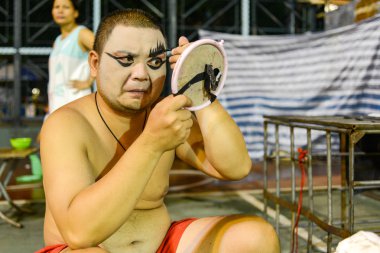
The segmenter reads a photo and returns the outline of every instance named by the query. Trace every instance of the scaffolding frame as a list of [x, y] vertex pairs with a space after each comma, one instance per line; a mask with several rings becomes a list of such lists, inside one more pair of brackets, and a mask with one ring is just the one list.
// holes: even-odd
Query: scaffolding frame
[[[116, 9], [124, 9], [128, 7], [138, 7], [151, 11], [159, 17], [168, 36], [168, 43], [170, 47], [176, 46], [178, 35], [186, 35], [191, 40], [197, 39], [197, 30], [204, 29], [239, 34], [247, 36], [253, 34], [287, 34], [302, 33], [308, 31], [315, 31], [315, 5], [299, 3], [295, 0], [214, 0], [210, 1], [200, 0], [167, 0], [163, 1], [155, 0], [126, 1], [119, 0], [95, 0], [91, 1], [82, 1], [81, 15], [85, 18], [81, 22], [95, 32], [102, 16]], [[43, 77], [45, 85], [43, 88], [46, 92], [48, 80], [47, 60], [51, 51], [52, 31], [58, 31], [50, 16], [45, 13], [50, 10], [49, 0], [4, 0], [0, 6], [0, 11], [3, 15], [3, 19], [0, 19], [0, 56], [0, 67], [5, 67], [9, 62], [13, 63], [13, 79], [8, 97], [13, 99], [7, 104], [2, 105], [0, 100], [0, 108], [3, 112], [2, 121], [14, 122], [18, 126], [22, 120], [28, 120], [21, 113], [23, 96], [21, 92], [24, 88], [21, 78], [21, 72], [23, 61], [34, 67]], [[41, 61], [45, 60], [45, 64], [33, 62], [33, 56]], [[281, 15], [273, 10], [282, 7]], [[191, 18], [194, 16], [203, 19], [198, 21]], [[48, 41], [40, 39], [45, 36]], [[42, 117], [37, 117], [37, 120], [42, 120]], [[267, 20], [265, 24], [260, 20]], [[276, 8], [270, 8], [277, 4]]]

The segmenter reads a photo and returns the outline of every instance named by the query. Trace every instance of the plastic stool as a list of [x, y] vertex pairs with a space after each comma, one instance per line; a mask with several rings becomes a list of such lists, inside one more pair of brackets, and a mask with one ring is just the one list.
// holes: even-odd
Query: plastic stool
[[16, 182], [21, 183], [25, 183], [38, 182], [42, 180], [42, 168], [39, 156], [36, 154], [31, 154], [33, 155], [29, 155], [29, 159], [30, 159], [32, 175], [26, 175], [20, 176], [16, 178]]

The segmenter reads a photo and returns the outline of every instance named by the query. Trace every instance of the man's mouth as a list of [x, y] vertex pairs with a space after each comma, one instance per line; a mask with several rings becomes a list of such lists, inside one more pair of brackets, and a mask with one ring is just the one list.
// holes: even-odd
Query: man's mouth
[[134, 89], [126, 91], [130, 96], [139, 98], [143, 96], [147, 93], [147, 90], [143, 89]]
[[148, 91], [145, 89], [130, 89], [132, 90], [127, 90], [127, 92], [132, 93], [145, 93]]
[[128, 94], [139, 96], [141, 96], [148, 93], [150, 89], [150, 84], [148, 83], [140, 83], [138, 84], [131, 84], [123, 86], [122, 90]]

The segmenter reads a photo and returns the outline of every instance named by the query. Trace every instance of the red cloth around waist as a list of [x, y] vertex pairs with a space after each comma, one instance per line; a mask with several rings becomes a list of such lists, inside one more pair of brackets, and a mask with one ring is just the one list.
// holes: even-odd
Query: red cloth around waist
[[186, 229], [193, 221], [197, 220], [197, 218], [188, 218], [178, 221], [172, 222], [172, 223], [168, 231], [159, 248], [156, 252], [157, 253], [175, 253], [177, 249], [180, 240], [183, 234]]
[[64, 244], [58, 244], [56, 245], [52, 245], [44, 247], [44, 248], [37, 251], [34, 253], [58, 253], [60, 252], [68, 246]]
[[[157, 253], [175, 253], [177, 249], [180, 240], [183, 234], [186, 229], [193, 221], [197, 220], [197, 218], [188, 218], [178, 221], [172, 222], [171, 226], [170, 227], [158, 250], [157, 249]], [[44, 247], [44, 248], [37, 251], [34, 253], [58, 253], [67, 247], [67, 245], [63, 244], [60, 244], [56, 245], [52, 245]]]

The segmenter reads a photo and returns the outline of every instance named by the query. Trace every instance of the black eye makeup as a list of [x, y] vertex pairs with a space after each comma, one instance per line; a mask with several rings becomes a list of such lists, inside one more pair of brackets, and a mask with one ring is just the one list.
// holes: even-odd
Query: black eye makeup
[[151, 69], [156, 70], [160, 68], [166, 61], [167, 60], [162, 60], [164, 59], [157, 57], [153, 57], [155, 58], [151, 58], [147, 63], [147, 64]]
[[115, 60], [123, 67], [127, 67], [131, 66], [134, 62], [134, 57], [131, 55], [122, 56], [118, 57], [111, 54], [107, 52], [106, 53], [106, 54]]
[[164, 55], [160, 57], [157, 56], [164, 54], [166, 50], [164, 44], [160, 42], [157, 42], [157, 46], [154, 48], [150, 49], [149, 56], [151, 58], [147, 63], [150, 68], [154, 70], [159, 69], [166, 61], [166, 56]]
[[[164, 53], [166, 52], [165, 45], [161, 42], [157, 42], [157, 44], [155, 48], [151, 48], [149, 52], [147, 64], [150, 69], [155, 70], [159, 69], [166, 61], [166, 56]], [[134, 62], [134, 57], [135, 59], [136, 55], [129, 53], [127, 55], [123, 56], [116, 56], [110, 53], [106, 52], [105, 52], [108, 56], [115, 60], [123, 67], [127, 67], [131, 66]]]

